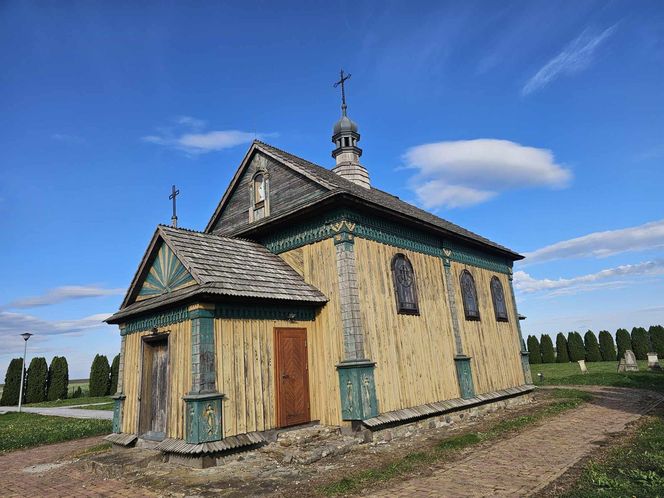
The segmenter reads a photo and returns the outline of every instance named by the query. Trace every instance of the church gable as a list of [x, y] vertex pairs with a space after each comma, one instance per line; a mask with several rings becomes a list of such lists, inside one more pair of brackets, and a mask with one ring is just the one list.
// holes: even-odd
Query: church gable
[[193, 277], [166, 243], [162, 243], [136, 297], [136, 302], [154, 297], [192, 285], [196, 283]]
[[235, 180], [228, 198], [222, 201], [221, 211], [217, 214], [206, 231], [221, 234], [227, 234], [242, 226], [247, 225], [262, 218], [281, 214], [298, 205], [309, 202], [325, 194], [327, 189], [263, 153], [256, 151], [250, 158], [244, 169]]

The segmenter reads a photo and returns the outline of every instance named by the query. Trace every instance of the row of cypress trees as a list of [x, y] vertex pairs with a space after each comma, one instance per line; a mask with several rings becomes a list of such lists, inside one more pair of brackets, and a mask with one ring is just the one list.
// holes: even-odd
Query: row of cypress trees
[[642, 327], [633, 327], [631, 334], [623, 328], [617, 330], [615, 343], [612, 335], [607, 331], [599, 331], [599, 341], [592, 331], [587, 331], [583, 337], [577, 332], [571, 332], [566, 336], [562, 333], [558, 333], [556, 337], [556, 346], [554, 351], [552, 339], [548, 334], [542, 334], [541, 341], [535, 336], [528, 336], [527, 343], [529, 354], [529, 360], [531, 364], [547, 363], [565, 363], [572, 361], [584, 360], [589, 362], [604, 361], [615, 361], [623, 357], [626, 350], [630, 349], [634, 352], [637, 359], [642, 360], [647, 359], [647, 352], [656, 351], [660, 357], [664, 357], [664, 327], [660, 325], [653, 325], [647, 330]]
[[[68, 395], [69, 377], [67, 358], [55, 356], [48, 367], [45, 357], [36, 357], [32, 359], [26, 372], [23, 393], [23, 403], [32, 403], [62, 399], [66, 399]], [[117, 389], [119, 366], [119, 354], [113, 359], [112, 367], [109, 365], [107, 357], [103, 355], [96, 355], [91, 368], [90, 379], [90, 396], [102, 396], [115, 393]], [[10, 363], [7, 370], [0, 405], [7, 406], [17, 405], [19, 399], [22, 364], [22, 358], [13, 358]], [[82, 393], [79, 386], [78, 394], [73, 397], [80, 397]]]

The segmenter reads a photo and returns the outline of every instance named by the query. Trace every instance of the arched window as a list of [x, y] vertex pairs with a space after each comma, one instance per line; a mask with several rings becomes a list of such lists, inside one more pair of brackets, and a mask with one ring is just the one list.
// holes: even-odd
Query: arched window
[[461, 291], [465, 315], [466, 320], [479, 320], [480, 318], [479, 308], [475, 283], [471, 273], [467, 270], [463, 270], [460, 276]]
[[508, 321], [508, 317], [503, 288], [502, 284], [497, 276], [493, 276], [491, 280], [490, 286], [495, 315], [497, 321]]
[[396, 254], [392, 261], [392, 273], [397, 304], [397, 312], [404, 314], [419, 314], [415, 276], [412, 265], [408, 259], [404, 254]]
[[263, 218], [269, 214], [268, 193], [268, 181], [267, 172], [259, 170], [253, 177], [251, 181], [250, 190], [251, 205], [250, 210], [250, 221], [256, 221]]

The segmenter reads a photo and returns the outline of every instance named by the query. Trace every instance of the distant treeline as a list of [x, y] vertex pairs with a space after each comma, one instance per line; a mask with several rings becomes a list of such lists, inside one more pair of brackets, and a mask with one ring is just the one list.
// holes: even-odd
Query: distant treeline
[[555, 350], [551, 337], [547, 334], [542, 334], [539, 342], [536, 336], [528, 336], [527, 341], [530, 364], [551, 363], [566, 363], [572, 361], [584, 360], [588, 362], [607, 361], [614, 361], [623, 358], [626, 350], [632, 350], [638, 360], [646, 360], [648, 352], [656, 352], [660, 358], [664, 357], [664, 327], [660, 325], [653, 325], [647, 330], [642, 327], [634, 327], [631, 332], [622, 328], [617, 330], [615, 343], [612, 335], [607, 330], [599, 331], [599, 341], [592, 330], [587, 331], [583, 337], [577, 332], [569, 332], [566, 337], [562, 332], [557, 334]]
[[[23, 396], [23, 403], [34, 403], [68, 398], [69, 378], [68, 363], [65, 357], [54, 356], [49, 367], [44, 357], [36, 357], [31, 360], [24, 377]], [[84, 392], [80, 385], [72, 392], [71, 398], [82, 397], [86, 394], [90, 396], [103, 396], [117, 392], [117, 387], [119, 364], [119, 354], [114, 358], [111, 366], [106, 356], [97, 354], [94, 359], [91, 367], [88, 392]], [[6, 373], [4, 386], [0, 400], [0, 405], [7, 406], [18, 405], [21, 378], [22, 358], [13, 358], [10, 363]]]

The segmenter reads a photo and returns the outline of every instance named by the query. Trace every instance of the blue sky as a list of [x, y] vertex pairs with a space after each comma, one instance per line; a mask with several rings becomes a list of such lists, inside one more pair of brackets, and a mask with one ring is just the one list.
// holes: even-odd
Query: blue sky
[[327, 2], [236, 2], [4, 2], [0, 8], [0, 139], [1, 145], [0, 214], [3, 284], [0, 288], [0, 378], [11, 358], [22, 353], [21, 331], [31, 330], [30, 355], [64, 354], [69, 358], [72, 378], [86, 377], [94, 353], [116, 354], [120, 348], [118, 330], [99, 321], [117, 309], [157, 223], [170, 222], [169, 187], [175, 182], [181, 191], [178, 213], [181, 226], [202, 230], [254, 136], [320, 164], [332, 166], [330, 130], [339, 113], [339, 94], [332, 86], [341, 66], [352, 74], [348, 87], [349, 115], [359, 123], [365, 164], [375, 185], [531, 257], [514, 269], [524, 334], [664, 324], [664, 200], [664, 3], [656, 1], [386, 2]]

